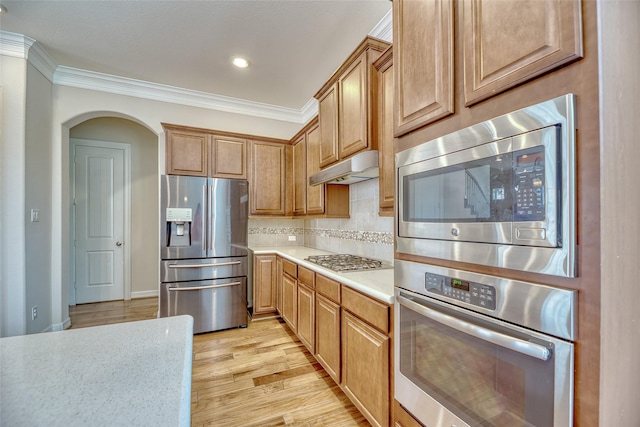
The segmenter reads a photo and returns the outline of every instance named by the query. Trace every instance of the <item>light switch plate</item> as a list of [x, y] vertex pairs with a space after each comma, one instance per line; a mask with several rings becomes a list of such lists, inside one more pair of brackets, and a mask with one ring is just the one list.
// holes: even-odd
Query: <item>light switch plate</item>
[[39, 222], [40, 220], [39, 213], [39, 209], [31, 209], [31, 222]]

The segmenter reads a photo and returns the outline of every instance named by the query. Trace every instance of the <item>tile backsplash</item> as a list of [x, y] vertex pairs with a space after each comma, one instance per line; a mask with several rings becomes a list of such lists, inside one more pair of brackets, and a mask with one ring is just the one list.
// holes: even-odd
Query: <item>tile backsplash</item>
[[[379, 259], [393, 264], [394, 223], [392, 217], [378, 217], [379, 202], [378, 183], [377, 178], [350, 185], [350, 219], [249, 219], [249, 246], [274, 246], [301, 245], [338, 253], [346, 253]], [[288, 236], [295, 236], [296, 241], [290, 241]]]

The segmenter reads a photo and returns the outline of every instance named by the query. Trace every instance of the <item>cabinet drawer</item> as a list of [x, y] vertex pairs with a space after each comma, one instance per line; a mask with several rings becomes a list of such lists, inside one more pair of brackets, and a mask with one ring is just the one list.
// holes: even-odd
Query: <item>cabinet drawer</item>
[[298, 281], [305, 284], [307, 286], [312, 289], [315, 288], [315, 274], [313, 271], [306, 268], [302, 266], [298, 266]]
[[340, 304], [340, 283], [319, 274], [316, 277], [316, 291], [321, 294], [333, 301]]
[[389, 305], [375, 300], [360, 293], [342, 284], [342, 307], [364, 320], [385, 333], [389, 333]]
[[286, 259], [283, 259], [283, 271], [289, 275], [294, 278], [297, 278], [297, 264], [294, 263]]

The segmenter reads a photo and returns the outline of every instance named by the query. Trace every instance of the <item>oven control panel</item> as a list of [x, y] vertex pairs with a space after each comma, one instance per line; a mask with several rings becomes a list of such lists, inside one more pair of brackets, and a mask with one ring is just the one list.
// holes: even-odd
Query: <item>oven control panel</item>
[[425, 287], [426, 291], [458, 300], [472, 305], [491, 310], [496, 310], [496, 288], [492, 286], [468, 281], [431, 273], [425, 273]]

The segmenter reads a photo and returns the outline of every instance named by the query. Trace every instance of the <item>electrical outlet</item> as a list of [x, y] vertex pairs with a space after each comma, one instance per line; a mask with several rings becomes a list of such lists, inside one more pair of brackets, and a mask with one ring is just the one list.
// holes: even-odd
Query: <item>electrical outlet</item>
[[32, 320], [35, 320], [37, 317], [37, 311], [38, 307], [37, 306], [33, 306], [35, 307], [32, 307]]
[[288, 241], [296, 241], [297, 239], [295, 235], [291, 235], [293, 236], [288, 236]]

